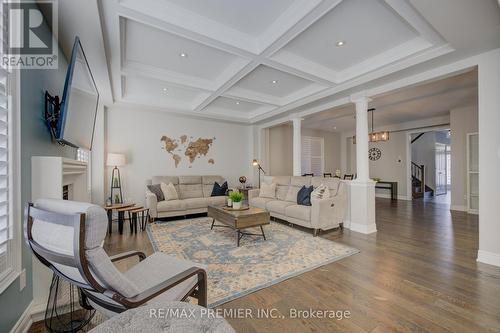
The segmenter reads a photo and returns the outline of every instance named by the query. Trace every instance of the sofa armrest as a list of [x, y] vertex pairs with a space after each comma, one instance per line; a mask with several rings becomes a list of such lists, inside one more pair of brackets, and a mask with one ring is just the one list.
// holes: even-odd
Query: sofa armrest
[[311, 199], [311, 224], [313, 228], [318, 229], [327, 230], [339, 227], [339, 224], [342, 223], [344, 218], [346, 205], [343, 195], [338, 195], [333, 197], [322, 199]]
[[247, 198], [249, 202], [252, 198], [258, 197], [260, 193], [260, 189], [252, 189], [248, 190], [248, 198]]
[[158, 216], [157, 211], [157, 199], [156, 195], [147, 189], [146, 190], [146, 208], [150, 209], [149, 210], [150, 217], [155, 218], [159, 217]]

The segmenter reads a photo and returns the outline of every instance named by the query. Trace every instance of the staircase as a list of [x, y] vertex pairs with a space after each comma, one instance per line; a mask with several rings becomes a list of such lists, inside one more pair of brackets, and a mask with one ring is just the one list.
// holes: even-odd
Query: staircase
[[434, 190], [425, 184], [425, 165], [419, 165], [411, 161], [412, 188], [412, 196], [415, 200], [415, 198], [421, 198], [425, 196], [434, 196]]

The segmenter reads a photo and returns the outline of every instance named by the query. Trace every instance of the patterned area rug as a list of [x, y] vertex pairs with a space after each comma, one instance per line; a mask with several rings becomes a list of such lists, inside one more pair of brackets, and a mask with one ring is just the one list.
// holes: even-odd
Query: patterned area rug
[[[200, 218], [167, 222], [156, 222], [148, 225], [148, 234], [155, 250], [207, 265], [208, 281], [208, 301], [210, 308], [219, 305], [324, 265], [360, 252], [356, 249], [319, 237], [313, 237], [311, 233], [306, 233], [288, 226], [275, 222], [264, 226], [267, 241], [261, 237], [245, 236], [241, 239], [240, 247], [236, 247], [236, 231], [229, 228], [215, 227], [210, 231], [212, 218]], [[260, 234], [260, 229], [252, 228], [245, 231]]]

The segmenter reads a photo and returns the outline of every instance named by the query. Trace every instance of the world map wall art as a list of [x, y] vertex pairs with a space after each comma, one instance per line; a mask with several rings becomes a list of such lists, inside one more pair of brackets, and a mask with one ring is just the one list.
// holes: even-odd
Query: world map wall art
[[[160, 140], [162, 143], [162, 149], [164, 150], [170, 155], [174, 162], [176, 169], [182, 161], [183, 158], [187, 159], [190, 169], [195, 160], [208, 155], [213, 144], [216, 138], [199, 138], [195, 139], [186, 135], [182, 135], [178, 138], [171, 138], [165, 135], [163, 135]], [[209, 158], [207, 163], [212, 165], [216, 163], [213, 158]]]

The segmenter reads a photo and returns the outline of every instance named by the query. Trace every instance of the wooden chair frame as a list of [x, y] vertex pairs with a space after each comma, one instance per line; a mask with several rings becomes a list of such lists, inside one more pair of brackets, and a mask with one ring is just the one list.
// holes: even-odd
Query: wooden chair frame
[[[24, 229], [26, 242], [40, 262], [46, 266], [63, 279], [80, 288], [87, 297], [97, 304], [108, 310], [118, 313], [143, 305], [155, 297], [172, 288], [193, 276], [197, 276], [197, 283], [180, 301], [184, 301], [190, 296], [198, 299], [198, 305], [207, 307], [207, 274], [203, 268], [192, 267], [133, 297], [126, 297], [115, 291], [108, 289], [97, 281], [91, 273], [89, 264], [85, 255], [85, 213], [69, 215], [51, 212], [36, 208], [30, 202], [25, 209], [25, 224]], [[58, 253], [46, 248], [35, 241], [32, 234], [33, 224], [35, 220], [49, 221], [53, 223], [74, 228], [73, 256]], [[76, 281], [59, 271], [51, 262], [76, 268], [85, 282]], [[109, 257], [113, 262], [136, 256], [142, 261], [147, 257], [142, 251], [130, 251]], [[95, 296], [92, 292], [102, 294], [124, 307], [122, 308]]]

